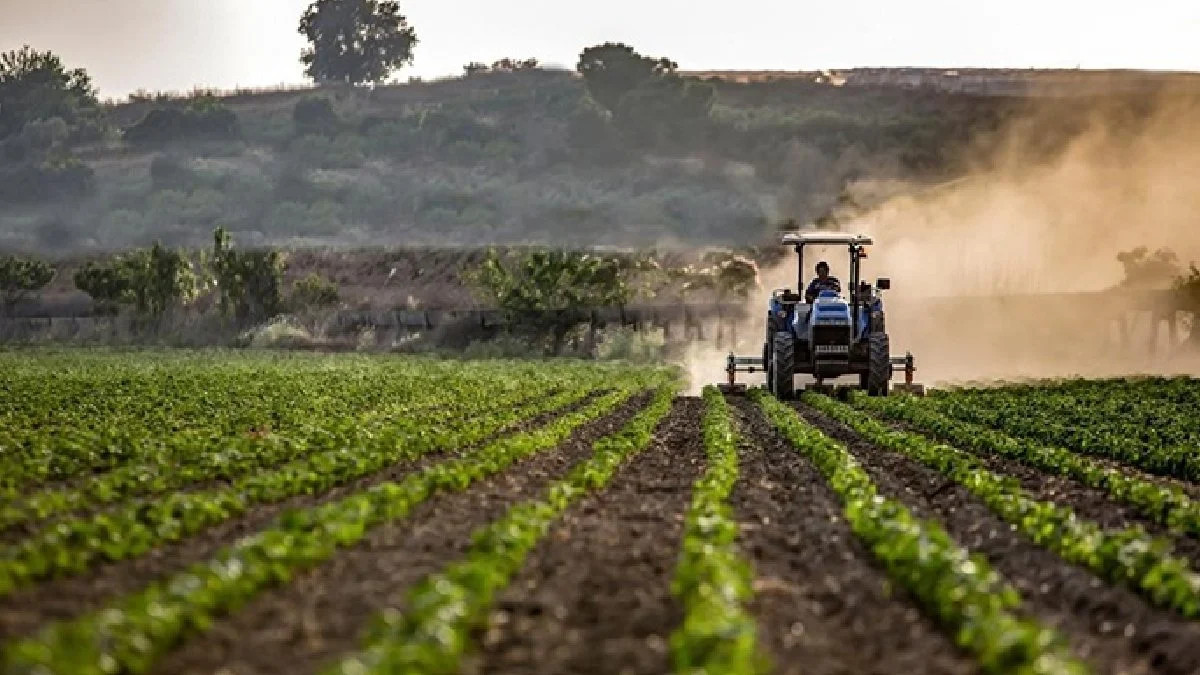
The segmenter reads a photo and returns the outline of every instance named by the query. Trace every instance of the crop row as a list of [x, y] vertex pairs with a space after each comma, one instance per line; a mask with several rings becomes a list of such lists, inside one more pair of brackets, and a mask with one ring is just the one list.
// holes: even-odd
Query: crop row
[[982, 401], [991, 396], [1024, 395], [1061, 395], [1088, 405], [1105, 405], [1114, 399], [1126, 399], [1128, 393], [1152, 405], [1161, 406], [1183, 405], [1191, 407], [1200, 404], [1200, 381], [1190, 377], [1181, 376], [1177, 377], [1132, 377], [1101, 379], [1040, 380], [1032, 383], [1012, 384], [1001, 387], [963, 388], [931, 390], [931, 397], [935, 398], [968, 396]]
[[938, 410], [953, 417], [998, 429], [1008, 434], [1070, 449], [1086, 454], [1111, 459], [1154, 474], [1191, 480], [1200, 480], [1200, 457], [1194, 450], [1200, 442], [1200, 428], [1196, 423], [1193, 406], [1171, 405], [1155, 397], [1152, 385], [1133, 382], [1124, 387], [1113, 387], [1104, 398], [1082, 398], [1070, 389], [1027, 387], [1012, 389], [955, 391], [931, 400]]
[[522, 419], [568, 405], [588, 395], [588, 385], [511, 409], [505, 399], [490, 399], [478, 390], [472, 395], [462, 391], [464, 402], [458, 419], [433, 422], [425, 418], [399, 420], [361, 439], [355, 431], [346, 429], [346, 436], [329, 436], [326, 449], [264, 473], [251, 474], [226, 487], [202, 491], [173, 493], [152, 501], [134, 501], [115, 510], [58, 522], [0, 553], [0, 595], [35, 580], [83, 570], [100, 559], [119, 560], [139, 555], [165, 542], [174, 541], [241, 514], [256, 504], [276, 502], [296, 495], [315, 494], [433, 450], [459, 447], [480, 441]]
[[[155, 494], [203, 482], [219, 480], [232, 481], [256, 470], [271, 468], [327, 449], [330, 441], [352, 446], [403, 417], [413, 421], [459, 416], [465, 401], [460, 389], [454, 387], [417, 398], [401, 398], [399, 402], [352, 416], [344, 416], [330, 410], [287, 435], [267, 434], [247, 434], [216, 440], [197, 433], [178, 433], [163, 439], [137, 463], [126, 464], [80, 482], [75, 486], [46, 488], [12, 500], [11, 504], [0, 507], [0, 529], [6, 528], [89, 506], [104, 505], [135, 496]], [[532, 388], [505, 392], [496, 388], [488, 399], [511, 405], [548, 393]]]
[[[166, 449], [161, 439], [184, 433], [213, 441], [257, 430], [288, 431], [304, 426], [310, 419], [353, 414], [385, 403], [413, 398], [438, 380], [401, 371], [379, 369], [375, 382], [350, 369], [339, 369], [332, 373], [237, 372], [232, 374], [169, 374], [150, 382], [106, 374], [104, 379], [86, 377], [66, 383], [55, 377], [36, 383], [8, 383], [11, 395], [27, 407], [34, 400], [33, 412], [50, 411], [49, 419], [37, 422], [15, 410], [16, 401], [3, 401], [0, 431], [0, 482], [10, 496], [23, 486], [62, 480], [143, 460]], [[61, 388], [79, 390], [65, 401], [38, 395]], [[115, 380], [124, 390], [117, 394], [108, 380]], [[114, 413], [109, 396], [121, 404]]]
[[1186, 561], [1171, 554], [1169, 542], [1150, 537], [1139, 527], [1107, 532], [1094, 522], [1079, 518], [1069, 507], [1034, 499], [1015, 479], [989, 471], [976, 457], [955, 448], [934, 442], [919, 434], [897, 431], [861, 412], [823, 396], [805, 395], [805, 402], [847, 426], [874, 443], [909, 457], [935, 470], [964, 487], [997, 514], [1034, 542], [1055, 552], [1065, 560], [1089, 569], [1101, 578], [1130, 587], [1158, 606], [1172, 609], [1187, 617], [1200, 616], [1200, 576], [1190, 569]]
[[906, 397], [881, 398], [856, 396], [852, 399], [855, 406], [910, 424], [924, 432], [967, 449], [997, 455], [1018, 461], [1040, 470], [1074, 479], [1085, 485], [1103, 490], [1114, 499], [1132, 506], [1149, 519], [1180, 531], [1200, 536], [1200, 505], [1179, 488], [1144, 479], [1135, 474], [1122, 471], [1077, 453], [1010, 436], [992, 429], [944, 415], [917, 399]]
[[455, 673], [471, 642], [471, 631], [484, 621], [496, 593], [506, 587], [536, 543], [544, 537], [552, 523], [570, 506], [587, 493], [604, 487], [627, 458], [648, 446], [655, 428], [669, 411], [674, 395], [673, 385], [660, 388], [648, 406], [614, 434], [596, 441], [592, 458], [573, 468], [566, 478], [551, 485], [544, 499], [523, 502], [510, 508], [504, 516], [476, 532], [466, 556], [415, 586], [406, 599], [406, 613], [384, 612], [375, 619], [361, 651], [335, 664], [329, 672], [345, 675], [372, 673]]
[[[434, 390], [484, 386], [509, 389], [540, 384], [568, 373], [594, 381], [613, 369], [587, 364], [571, 364], [549, 368], [509, 361], [482, 362], [465, 369], [449, 362], [420, 359], [373, 359], [349, 357], [327, 363], [257, 358], [234, 368], [221, 361], [193, 365], [184, 357], [148, 373], [130, 357], [119, 360], [98, 357], [87, 367], [37, 378], [0, 371], [0, 465], [0, 488], [10, 488], [50, 481], [61, 481], [143, 459], [146, 453], [158, 453], [161, 439], [185, 432], [214, 441], [251, 432], [293, 434], [310, 426], [311, 420], [353, 415], [406, 400], [418, 401]], [[0, 367], [10, 360], [0, 354]]]
[[[581, 426], [608, 413], [632, 395], [631, 389], [620, 389], [596, 398], [579, 410], [565, 414], [536, 429], [500, 438], [469, 454], [432, 465], [397, 482], [386, 482], [326, 504], [284, 514], [277, 523], [220, 551], [213, 558], [74, 620], [49, 625], [35, 636], [5, 646], [2, 657], [6, 672], [67, 672], [83, 675], [147, 671], [166, 650], [188, 634], [206, 630], [214, 616], [236, 609], [269, 586], [286, 582], [295, 572], [315, 566], [333, 555], [337, 549], [358, 543], [372, 527], [406, 517], [413, 507], [441, 492], [464, 490], [476, 480], [501, 471], [525, 456], [554, 447]], [[470, 425], [446, 442], [459, 447], [472, 443]]]
[[1087, 669], [1070, 656], [1061, 637], [1050, 628], [1020, 617], [1021, 601], [1018, 593], [997, 574], [982, 557], [970, 555], [935, 522], [920, 520], [898, 501], [880, 495], [874, 482], [848, 450], [802, 421], [792, 409], [756, 390], [755, 399], [773, 425], [801, 452], [815, 464], [843, 504], [843, 512], [853, 532], [865, 543], [893, 581], [908, 591], [930, 615], [947, 628], [958, 645], [974, 654], [983, 670], [990, 673], [1083, 673]]
[[669, 641], [677, 672], [727, 673], [732, 675], [765, 672], [768, 664], [757, 647], [755, 621], [745, 608], [752, 595], [753, 571], [737, 548], [738, 525], [727, 502], [739, 473], [739, 459], [730, 411], [722, 394], [711, 385], [702, 391], [705, 407], [702, 429], [707, 461], [706, 471], [694, 484], [691, 505], [687, 515], [682, 550], [672, 587], [684, 610], [682, 622]]

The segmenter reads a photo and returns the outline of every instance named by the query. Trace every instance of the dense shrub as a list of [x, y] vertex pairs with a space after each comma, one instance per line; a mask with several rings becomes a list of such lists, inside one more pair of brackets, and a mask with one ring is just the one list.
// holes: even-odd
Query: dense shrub
[[298, 100], [293, 109], [293, 121], [296, 132], [301, 135], [312, 134], [332, 134], [337, 132], [341, 122], [332, 104], [326, 97], [309, 97]]
[[73, 158], [63, 158], [36, 165], [20, 165], [10, 168], [0, 168], [0, 202], [23, 204], [79, 199], [89, 194], [94, 186], [94, 172], [90, 167]]
[[186, 140], [231, 140], [239, 137], [239, 127], [237, 115], [224, 105], [211, 100], [201, 100], [185, 107], [154, 108], [139, 122], [125, 130], [124, 136], [127, 141], [136, 145], [154, 145]]
[[295, 283], [291, 296], [291, 305], [297, 309], [318, 308], [336, 304], [339, 300], [339, 291], [336, 283], [316, 273], [312, 273]]

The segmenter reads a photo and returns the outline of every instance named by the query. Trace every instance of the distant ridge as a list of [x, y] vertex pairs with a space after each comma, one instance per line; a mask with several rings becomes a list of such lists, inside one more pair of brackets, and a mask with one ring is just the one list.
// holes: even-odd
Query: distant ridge
[[961, 93], [1008, 96], [1087, 96], [1161, 91], [1165, 88], [1200, 93], [1200, 72], [1182, 71], [1047, 69], [936, 68], [929, 67], [860, 67], [860, 68], [807, 71], [746, 70], [742, 71], [688, 71], [683, 74], [704, 79], [714, 79], [744, 83], [807, 80], [815, 84], [842, 86], [898, 87], [908, 89], [925, 89]]

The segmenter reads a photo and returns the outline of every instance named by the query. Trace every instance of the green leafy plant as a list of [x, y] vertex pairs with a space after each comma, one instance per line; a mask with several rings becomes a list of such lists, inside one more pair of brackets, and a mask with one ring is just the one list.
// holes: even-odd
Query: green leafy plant
[[918, 434], [896, 431], [865, 414], [824, 396], [806, 394], [805, 401], [850, 427], [874, 443], [908, 456], [959, 483], [998, 515], [1036, 543], [1053, 551], [1069, 562], [1083, 566], [1101, 578], [1130, 587], [1155, 605], [1173, 610], [1187, 617], [1200, 616], [1200, 575], [1191, 569], [1186, 560], [1172, 555], [1167, 541], [1150, 537], [1139, 527], [1108, 531], [1095, 522], [1078, 517], [1070, 508], [1055, 503], [1036, 500], [1024, 490], [1016, 479], [992, 472], [974, 457], [956, 448], [935, 443]]
[[521, 502], [496, 521], [473, 534], [471, 548], [464, 558], [424, 580], [411, 591], [406, 606], [411, 609], [403, 614], [385, 613], [377, 617], [361, 652], [346, 658], [328, 670], [332, 673], [381, 673], [385, 672], [458, 673], [460, 660], [470, 645], [471, 631], [483, 622], [497, 592], [503, 589], [539, 540], [544, 537], [554, 520], [583, 496], [606, 485], [624, 461], [647, 446], [659, 421], [669, 412], [676, 387], [666, 386], [659, 388], [649, 405], [617, 432], [594, 443], [594, 455], [548, 489], [545, 499]]
[[[1071, 655], [1063, 638], [1050, 628], [1020, 616], [1021, 601], [1018, 593], [995, 572], [984, 558], [972, 555], [953, 541], [938, 523], [918, 519], [902, 503], [882, 496], [866, 471], [845, 448], [802, 421], [793, 410], [757, 389], [752, 394], [772, 424], [800, 451], [812, 460], [844, 505], [843, 512], [853, 532], [862, 540], [896, 583], [906, 588], [929, 615], [950, 630], [959, 645], [976, 655], [983, 670], [990, 673], [1043, 673], [1048, 674], [1087, 673], [1088, 669]], [[833, 402], [822, 397], [817, 403]]]
[[[397, 482], [386, 482], [323, 505], [286, 514], [272, 526], [221, 550], [211, 559], [115, 601], [110, 606], [69, 621], [49, 625], [37, 635], [9, 645], [3, 656], [6, 670], [45, 669], [56, 672], [101, 673], [117, 668], [132, 672], [145, 672], [185, 632], [205, 629], [215, 614], [241, 605], [260, 591], [332, 556], [337, 549], [359, 542], [372, 527], [403, 517], [436, 492], [462, 490], [479, 478], [499, 472], [519, 459], [562, 442], [578, 427], [611, 411], [643, 384], [662, 376], [657, 374], [591, 400], [582, 407], [534, 429], [500, 438], [467, 455], [436, 463]], [[481, 418], [467, 414], [466, 427], [441, 441], [459, 446], [470, 443], [469, 437], [477, 432]], [[387, 434], [383, 440], [394, 452], [413, 453], [411, 448], [396, 450], [417, 438], [405, 440]], [[189, 515], [191, 510], [174, 505], [171, 511]], [[385, 464], [392, 464], [400, 457], [392, 456]]]
[[856, 395], [853, 399], [855, 406], [910, 424], [922, 431], [970, 450], [994, 454], [1018, 461], [1045, 471], [1077, 480], [1085, 485], [1101, 489], [1117, 500], [1133, 506], [1147, 518], [1193, 535], [1200, 535], [1200, 506], [1178, 487], [1159, 483], [1063, 449], [1011, 437], [988, 427], [959, 420], [940, 413], [916, 399], [904, 397], [875, 398]]
[[703, 394], [705, 410], [702, 422], [704, 442], [708, 463], [705, 473], [694, 485], [692, 503], [687, 515], [683, 546], [671, 589], [684, 608], [683, 623], [671, 634], [670, 645], [676, 672], [747, 674], [768, 672], [768, 663], [757, 646], [755, 622], [745, 607], [752, 595], [753, 575], [750, 565], [740, 554], [737, 547], [738, 526], [727, 501], [738, 478], [738, 456], [732, 420], [723, 395], [713, 387], [705, 387]]

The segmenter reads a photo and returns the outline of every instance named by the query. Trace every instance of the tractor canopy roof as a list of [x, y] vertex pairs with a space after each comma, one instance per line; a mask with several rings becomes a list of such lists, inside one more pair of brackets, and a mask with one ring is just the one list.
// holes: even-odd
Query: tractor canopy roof
[[866, 235], [834, 232], [806, 232], [802, 233], [789, 233], [784, 235], [781, 244], [786, 245], [869, 245], [873, 243], [872, 238]]

